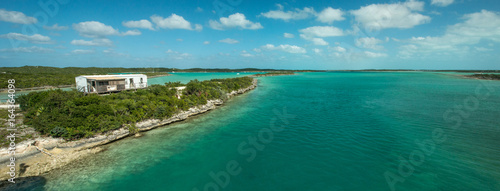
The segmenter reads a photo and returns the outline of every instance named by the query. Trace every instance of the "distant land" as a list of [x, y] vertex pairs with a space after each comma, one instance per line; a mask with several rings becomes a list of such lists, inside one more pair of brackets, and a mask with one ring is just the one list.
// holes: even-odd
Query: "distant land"
[[[349, 72], [413, 72], [417, 71], [424, 72], [451, 72], [474, 73], [500, 73], [500, 70], [419, 70], [397, 69], [373, 69], [351, 70], [298, 70], [276, 69], [243, 68], [239, 69], [215, 68], [192, 68], [188, 69], [168, 68], [155, 67], [153, 68], [118, 68], [96, 67], [67, 67], [61, 68], [57, 67], [37, 66], [24, 66], [20, 67], [0, 67], [0, 81], [6, 81], [9, 79], [18, 79], [16, 83], [16, 88], [22, 90], [71, 87], [74, 86], [76, 76], [83, 75], [98, 75], [122, 73], [141, 73], [147, 75], [149, 78], [170, 75], [169, 73], [205, 72], [234, 72], [238, 73], [251, 72], [336, 72], [340, 71]], [[7, 83], [0, 83], [0, 90], [7, 88]]]

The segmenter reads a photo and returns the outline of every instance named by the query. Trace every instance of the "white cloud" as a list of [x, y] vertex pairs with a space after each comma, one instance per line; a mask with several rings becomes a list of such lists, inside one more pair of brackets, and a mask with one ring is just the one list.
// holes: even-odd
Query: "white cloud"
[[130, 57], [130, 55], [128, 54], [117, 52], [113, 49], [108, 49], [101, 51], [105, 54], [113, 56], [124, 57]]
[[253, 51], [258, 53], [262, 52], [262, 50], [258, 48], [254, 48]]
[[363, 37], [365, 38], [360, 38], [356, 39], [355, 44], [355, 45], [359, 47], [371, 49], [375, 50], [379, 50], [383, 49], [383, 46], [377, 45], [384, 42], [383, 40], [377, 39], [373, 37]]
[[177, 51], [173, 51], [170, 49], [169, 49], [166, 51], [164, 52], [168, 54], [175, 53], [179, 53]]
[[144, 20], [134, 21], [124, 21], [123, 20], [122, 25], [129, 28], [140, 28], [145, 29], [154, 30], [153, 25], [149, 20], [148, 20], [142, 19]]
[[323, 50], [316, 48], [314, 48], [313, 51], [314, 52], [317, 54], [321, 54]]
[[66, 26], [58, 26], [58, 24], [55, 24], [51, 26], [43, 26], [44, 29], [49, 30], [55, 30], [57, 31], [66, 30], [69, 28]]
[[195, 26], [194, 30], [199, 31], [201, 31], [203, 28], [203, 26], [199, 24], [195, 24]]
[[33, 46], [31, 47], [21, 47], [9, 49], [0, 49], [0, 52], [17, 52], [34, 53], [45, 53], [54, 51], [51, 49], [41, 47]]
[[191, 54], [187, 53], [180, 53], [176, 51], [174, 51], [170, 49], [164, 52], [168, 54], [169, 54], [170, 58], [178, 60], [182, 60], [191, 58], [192, 56]]
[[95, 50], [90, 50], [80, 49], [76, 49], [70, 52], [73, 52], [71, 53], [78, 54], [88, 54], [95, 53]]
[[445, 7], [453, 3], [455, 1], [453, 0], [432, 0], [431, 3], [433, 5], [444, 7]]
[[73, 24], [73, 26], [74, 30], [78, 31], [81, 36], [93, 38], [99, 38], [112, 35], [117, 35], [120, 33], [112, 27], [97, 21], [88, 21], [86, 22], [81, 22], [77, 24]]
[[210, 41], [205, 41], [202, 43], [206, 45], [210, 44]]
[[337, 52], [342, 52], [340, 53], [346, 52], [346, 49], [342, 47], [338, 46], [334, 47], [329, 48], [329, 49], [334, 51]]
[[287, 38], [294, 38], [294, 35], [289, 33], [284, 33], [284, 37]]
[[211, 20], [210, 19], [209, 24], [212, 29], [219, 30], [223, 30], [232, 28], [247, 29], [253, 30], [262, 29], [263, 27], [259, 22], [255, 23], [250, 21], [246, 19], [245, 15], [240, 13], [236, 13], [227, 17], [222, 17], [218, 20], [220, 21]]
[[167, 29], [176, 29], [195, 30], [202, 30], [201, 25], [195, 25], [195, 28], [193, 28], [190, 22], [186, 20], [181, 16], [174, 14], [172, 14], [172, 15], [166, 18], [156, 15], [154, 15], [150, 17], [153, 23], [155, 23], [157, 27]]
[[249, 53], [245, 50], [243, 50], [240, 55], [244, 57], [252, 57], [255, 56]]
[[[314, 45], [318, 45], [323, 46], [329, 45], [330, 44], [323, 39], [321, 38], [310, 38], [312, 39], [307, 39], [311, 41], [312, 41]], [[303, 36], [302, 34], [301, 37]]]
[[482, 52], [493, 51], [493, 49], [491, 49], [483, 47], [474, 47], [477, 51]]
[[461, 18], [465, 21], [454, 25], [448, 26], [444, 35], [436, 37], [416, 37], [406, 40], [400, 40], [400, 42], [406, 42], [411, 44], [401, 46], [399, 54], [402, 57], [409, 57], [413, 55], [424, 55], [449, 52], [457, 55], [461, 55], [469, 53], [470, 45], [478, 44], [482, 41], [487, 41], [500, 42], [500, 22], [500, 15], [499, 13], [483, 10], [479, 12], [465, 15]]
[[278, 10], [274, 10], [264, 13], [259, 14], [267, 18], [276, 19], [280, 19], [285, 21], [305, 19], [315, 15], [316, 13], [313, 8], [310, 8], [306, 7], [302, 9], [297, 8], [292, 11], [286, 11], [286, 13], [283, 9], [283, 5], [277, 4], [278, 8]]
[[299, 30], [299, 32], [300, 32], [308, 37], [326, 37], [343, 36], [344, 34], [344, 32], [340, 29], [335, 27], [329, 26], [312, 26], [314, 27], [310, 27], [303, 29]]
[[136, 30], [131, 30], [124, 32], [126, 33], [121, 33], [122, 36], [135, 36], [143, 34], [138, 30], [134, 29]]
[[36, 18], [26, 16], [24, 13], [15, 11], [8, 11], [4, 9], [0, 9], [0, 21], [22, 24], [33, 24], [38, 22]]
[[[322, 38], [325, 37], [343, 36], [344, 32], [340, 29], [335, 27], [329, 26], [312, 26], [314, 27], [309, 27], [298, 31], [301, 32], [300, 37], [304, 39], [308, 40], [312, 42], [316, 45], [328, 45], [328, 43], [323, 39]], [[322, 37], [320, 38], [317, 37]]]
[[427, 16], [417, 13], [417, 11], [423, 11], [424, 3], [419, 1], [411, 0], [403, 3], [402, 2], [391, 4], [373, 4], [366, 6], [360, 8], [360, 9], [351, 11], [351, 14], [354, 15], [356, 21], [366, 28], [370, 30], [378, 30], [388, 28], [402, 28], [400, 29], [412, 28], [412, 27], [430, 22], [431, 18]]
[[387, 57], [387, 54], [383, 53], [376, 53], [368, 51], [365, 51], [364, 54], [366, 57], [372, 58]]
[[71, 43], [72, 45], [87, 46], [113, 46], [113, 42], [111, 40], [107, 39], [94, 39], [90, 41], [80, 40], [72, 40]]
[[329, 7], [327, 8], [326, 8], [317, 15], [317, 20], [324, 23], [328, 23], [330, 24], [334, 22], [335, 21], [341, 21], [346, 19], [343, 16], [343, 11], [339, 9], [334, 9], [330, 7]]
[[123, 33], [121, 33], [117, 30], [110, 26], [109, 26], [97, 21], [87, 21], [85, 22], [81, 22], [77, 24], [73, 24], [73, 29], [77, 31], [80, 35], [84, 37], [95, 38], [103, 38], [107, 36], [116, 35], [124, 36], [131, 35], [140, 35], [141, 33], [140, 31], [136, 30], [130, 30]]
[[235, 44], [240, 42], [234, 39], [228, 38], [225, 39], [221, 40], [218, 41], [220, 42], [230, 44]]
[[35, 34], [31, 36], [26, 35], [18, 33], [10, 33], [6, 34], [0, 35], [0, 38], [14, 39], [16, 40], [27, 41], [31, 43], [42, 44], [47, 44], [52, 43], [50, 37], [41, 35], [39, 34]]
[[195, 11], [198, 12], [203, 12], [203, 9], [201, 7], [197, 7]]
[[285, 52], [296, 54], [300, 53], [302, 54], [308, 52], [303, 48], [298, 46], [285, 44], [286, 45], [283, 45], [275, 46], [271, 44], [267, 44], [261, 47], [262, 50], [279, 50]]
[[182, 39], [178, 38], [180, 39], [176, 39], [176, 41], [182, 42], [184, 40]]

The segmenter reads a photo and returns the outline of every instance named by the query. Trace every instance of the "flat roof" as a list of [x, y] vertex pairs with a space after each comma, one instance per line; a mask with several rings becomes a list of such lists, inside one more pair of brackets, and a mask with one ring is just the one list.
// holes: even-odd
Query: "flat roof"
[[87, 79], [94, 80], [100, 80], [98, 81], [103, 80], [125, 80], [125, 78], [113, 77], [87, 77]]
[[87, 78], [96, 77], [147, 77], [147, 75], [141, 74], [127, 74], [123, 75], [81, 75], [76, 77], [83, 77]]

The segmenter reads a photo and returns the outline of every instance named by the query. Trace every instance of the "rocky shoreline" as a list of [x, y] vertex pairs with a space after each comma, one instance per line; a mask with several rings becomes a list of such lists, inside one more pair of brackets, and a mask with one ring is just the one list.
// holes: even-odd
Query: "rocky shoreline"
[[[75, 141], [66, 141], [61, 138], [57, 138], [47, 137], [24, 141], [16, 145], [16, 157], [15, 161], [16, 167], [16, 178], [32, 176], [37, 176], [63, 166], [70, 164], [71, 162], [102, 151], [101, 146], [133, 135], [129, 130], [127, 126], [122, 128], [92, 137]], [[189, 110], [180, 112], [169, 118], [164, 120], [152, 119], [142, 121], [135, 124], [138, 132], [148, 131], [152, 129], [187, 119], [188, 117], [204, 113], [213, 109], [223, 104], [224, 100], [209, 100], [206, 104], [190, 108]], [[8, 172], [10, 167], [7, 166], [10, 162], [11, 155], [8, 154], [8, 148], [0, 148], [0, 170], [3, 172]], [[253, 79], [252, 86], [228, 93], [228, 98], [247, 92], [257, 87], [257, 79]], [[6, 173], [0, 174], [0, 180], [7, 180], [11, 176]], [[136, 136], [140, 136], [137, 132]]]

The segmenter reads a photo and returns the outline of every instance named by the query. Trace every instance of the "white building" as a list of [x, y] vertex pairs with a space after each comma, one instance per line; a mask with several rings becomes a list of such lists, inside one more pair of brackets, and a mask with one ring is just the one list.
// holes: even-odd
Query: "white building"
[[76, 84], [76, 89], [81, 92], [88, 93], [102, 93], [115, 92], [132, 89], [138, 89], [147, 87], [147, 76], [143, 74], [126, 74], [124, 75], [97, 75], [79, 76], [75, 78]]

